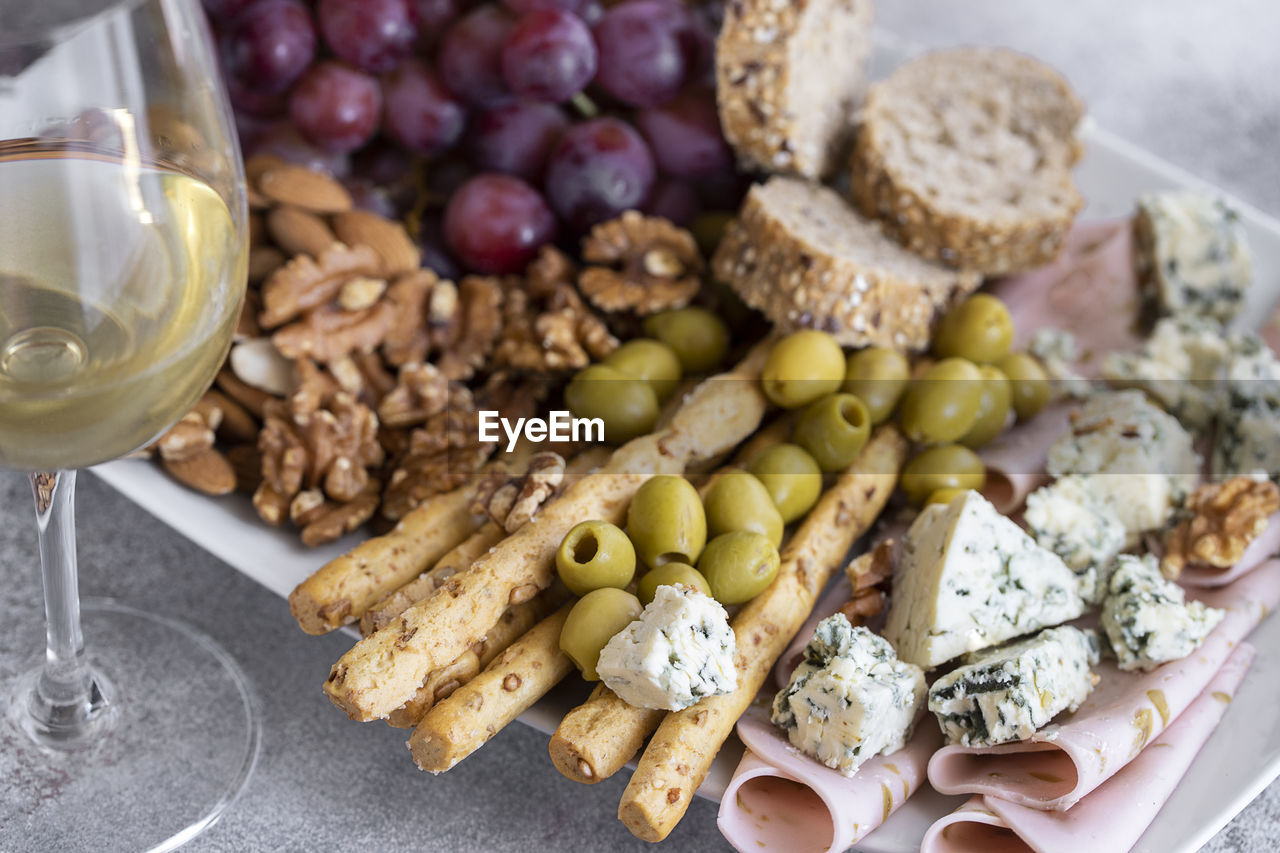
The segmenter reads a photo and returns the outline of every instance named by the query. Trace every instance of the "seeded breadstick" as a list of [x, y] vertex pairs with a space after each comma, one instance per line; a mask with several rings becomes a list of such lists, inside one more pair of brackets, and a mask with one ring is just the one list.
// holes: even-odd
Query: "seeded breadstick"
[[[638, 752], [644, 741], [659, 725], [667, 712], [633, 706], [618, 697], [605, 684], [599, 684], [585, 702], [567, 713], [553, 734], [549, 746], [550, 759], [559, 771], [569, 779], [585, 784], [592, 784], [610, 777]], [[790, 425], [790, 419], [780, 418], [760, 430], [740, 447], [735, 455], [735, 464], [744, 464], [760, 452], [786, 439]], [[719, 475], [733, 469], [732, 465], [709, 476], [698, 490], [702, 496]]]
[[414, 728], [431, 707], [471, 680], [475, 675], [542, 619], [546, 617], [569, 597], [569, 591], [559, 583], [528, 601], [509, 607], [481, 642], [467, 651], [451, 664], [430, 674], [412, 699], [391, 713], [387, 719], [388, 724], [397, 728]]
[[483, 518], [472, 513], [471, 508], [479, 478], [457, 489], [437, 496], [404, 516], [389, 533], [365, 541], [349, 552], [327, 563], [296, 587], [289, 597], [290, 610], [302, 629], [309, 634], [324, 634], [360, 619], [368, 608], [379, 601], [389, 592], [403, 585], [473, 533], [483, 522]]
[[554, 554], [565, 534], [584, 518], [621, 522], [632, 496], [645, 481], [656, 474], [679, 474], [690, 461], [707, 458], [739, 443], [756, 429], [768, 406], [757, 382], [772, 341], [760, 343], [734, 371], [705, 381], [690, 394], [665, 430], [635, 439], [614, 452], [604, 469], [572, 482], [559, 497], [542, 508], [536, 518], [496, 546], [467, 571], [452, 578], [443, 587], [402, 613], [399, 619], [356, 644], [333, 667], [324, 687], [331, 700], [352, 718], [363, 721], [383, 718], [410, 699], [431, 671], [451, 662], [486, 634], [509, 605], [548, 586], [555, 577]]
[[736, 639], [737, 688], [730, 694], [707, 697], [687, 709], [667, 714], [651, 739], [621, 799], [618, 816], [633, 834], [650, 843], [663, 840], [678, 823], [740, 715], [747, 709], [790, 639], [803, 624], [826, 582], [841, 565], [852, 543], [870, 526], [888, 500], [907, 449], [907, 442], [892, 427], [880, 427], [857, 460], [820, 499], [785, 549], [776, 581], [743, 608], [732, 622]]
[[368, 636], [392, 621], [411, 605], [424, 598], [455, 574], [466, 569], [508, 534], [494, 521], [487, 521], [466, 539], [457, 545], [430, 568], [369, 608], [361, 617], [360, 628], [362, 636]]
[[567, 604], [522, 636], [480, 674], [429, 710], [410, 737], [409, 747], [418, 768], [435, 773], [446, 771], [473, 752], [535, 702], [573, 670], [574, 664], [559, 650], [559, 635], [571, 607]]

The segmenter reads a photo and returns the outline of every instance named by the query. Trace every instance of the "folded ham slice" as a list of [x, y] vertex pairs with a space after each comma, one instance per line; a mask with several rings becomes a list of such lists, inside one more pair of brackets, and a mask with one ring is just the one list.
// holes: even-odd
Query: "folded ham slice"
[[982, 493], [1002, 514], [1011, 514], [1020, 509], [1031, 492], [1051, 479], [1045, 470], [1049, 447], [1070, 429], [1070, 413], [1078, 406], [1073, 402], [1063, 402], [1045, 410], [1027, 422], [1018, 425], [978, 452], [988, 475]]
[[1200, 566], [1187, 566], [1179, 576], [1179, 580], [1184, 586], [1210, 588], [1224, 586], [1243, 576], [1253, 570], [1280, 551], [1280, 512], [1269, 517], [1267, 528], [1247, 546], [1240, 560], [1228, 569], [1211, 568]]
[[1068, 810], [1134, 759], [1146, 745], [1184, 711], [1214, 677], [1234, 649], [1280, 601], [1280, 560], [1270, 560], [1226, 588], [1193, 591], [1192, 597], [1228, 611], [1224, 619], [1194, 654], [1147, 672], [1121, 672], [1110, 662], [1099, 665], [1095, 670], [1102, 679], [1085, 703], [1073, 714], [1038, 731], [1030, 740], [991, 747], [944, 746], [929, 762], [928, 781], [942, 794], [981, 794], [1042, 810]]
[[1143, 340], [1135, 329], [1139, 311], [1140, 294], [1132, 257], [1132, 222], [1127, 219], [1078, 222], [1069, 235], [1063, 252], [1054, 263], [995, 283], [990, 291], [1006, 303], [1016, 327], [1015, 348], [1025, 348], [1036, 330], [1048, 327], [1072, 331], [1082, 355], [1075, 368], [1085, 377], [1097, 378], [1106, 352], [1136, 349]]
[[769, 707], [756, 703], [737, 722], [737, 732], [747, 749], [721, 800], [717, 825], [726, 839], [739, 851], [784, 851], [788, 853], [810, 853], [845, 850], [879, 826], [923, 785], [929, 758], [941, 744], [941, 733], [932, 720], [922, 717], [904, 748], [890, 755], [872, 758], [859, 767], [855, 776], [848, 778], [801, 753], [789, 743], [784, 733], [769, 722]]
[[1222, 718], [1256, 652], [1248, 643], [1239, 645], [1201, 693], [1175, 721], [1137, 757], [1071, 809], [1064, 812], [1035, 809], [987, 796], [977, 796], [930, 826], [922, 842], [921, 853], [1073, 853], [1080, 850], [1102, 853], [1128, 851], [1139, 839], [1156, 816]]

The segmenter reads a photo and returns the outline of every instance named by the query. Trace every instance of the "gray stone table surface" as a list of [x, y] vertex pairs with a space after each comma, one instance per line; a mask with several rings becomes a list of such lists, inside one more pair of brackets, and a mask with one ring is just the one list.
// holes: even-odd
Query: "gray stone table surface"
[[[296, 629], [284, 602], [162, 525], [91, 476], [82, 478], [79, 506], [82, 585], [85, 595], [105, 595], [191, 622], [216, 638], [243, 664], [261, 699], [264, 729], [261, 760], [245, 794], [221, 822], [189, 846], [198, 851], [351, 850], [643, 850], [614, 817], [624, 779], [584, 788], [560, 778], [546, 759], [546, 737], [516, 724], [445, 777], [432, 778], [415, 770], [404, 750], [404, 734], [380, 725], [349, 724], [323, 697], [317, 686], [349, 642], [345, 637], [308, 638]], [[1280, 214], [1280, 4], [1272, 0], [969, 0], [880, 0], [879, 23], [886, 29], [928, 46], [985, 42], [1013, 46], [1047, 60], [1067, 73], [1100, 123], [1273, 214]], [[26, 478], [0, 473], [0, 607], [38, 608], [39, 588]], [[1280, 785], [1273, 785], [1204, 848], [1211, 851], [1272, 849], [1280, 828]], [[680, 850], [728, 850], [715, 827], [715, 805], [699, 799], [665, 846]], [[1, 645], [9, 651], [28, 646], [33, 660], [39, 654], [39, 636], [15, 637], [0, 627]]]

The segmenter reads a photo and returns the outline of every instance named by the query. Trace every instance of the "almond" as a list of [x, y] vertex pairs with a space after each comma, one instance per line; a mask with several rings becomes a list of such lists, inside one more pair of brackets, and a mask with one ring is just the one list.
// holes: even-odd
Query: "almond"
[[273, 247], [267, 246], [256, 246], [249, 251], [248, 281], [255, 283], [264, 280], [285, 263], [286, 258], [283, 253]]
[[228, 494], [236, 488], [236, 478], [234, 470], [224, 455], [214, 448], [208, 448], [201, 452], [183, 459], [162, 459], [163, 465], [170, 474], [189, 487], [206, 494], [214, 496]]
[[261, 468], [261, 456], [255, 444], [241, 444], [229, 448], [225, 454], [235, 473], [237, 491], [252, 494], [262, 481]]
[[274, 165], [265, 170], [257, 180], [257, 189], [265, 196], [275, 202], [293, 205], [315, 213], [338, 213], [350, 210], [352, 206], [351, 196], [339, 182], [330, 176], [291, 164]]
[[273, 241], [288, 255], [305, 254], [316, 257], [337, 239], [323, 218], [298, 207], [282, 203], [267, 214], [266, 227]]
[[420, 253], [402, 225], [368, 211], [352, 210], [336, 215], [333, 220], [333, 230], [339, 240], [351, 246], [364, 245], [373, 249], [380, 259], [383, 276], [390, 277], [405, 272], [417, 270], [420, 264]]
[[225, 440], [235, 443], [256, 442], [259, 426], [257, 421], [249, 411], [226, 395], [211, 388], [205, 395], [203, 399], [221, 412], [221, 422], [215, 428], [217, 435]]

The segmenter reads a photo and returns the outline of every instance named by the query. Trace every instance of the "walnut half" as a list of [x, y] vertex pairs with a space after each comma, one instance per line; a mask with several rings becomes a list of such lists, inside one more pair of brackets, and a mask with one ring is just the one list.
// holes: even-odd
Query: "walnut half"
[[1266, 528], [1269, 516], [1280, 510], [1280, 489], [1270, 480], [1255, 480], [1251, 477], [1239, 476], [1221, 482], [1202, 485], [1189, 497], [1186, 506], [1191, 515], [1170, 531], [1166, 540], [1166, 552], [1161, 562], [1162, 571], [1167, 577], [1176, 578], [1187, 564], [1194, 564], [1226, 569], [1239, 561], [1248, 545]]
[[579, 289], [593, 305], [606, 312], [631, 310], [642, 316], [686, 305], [698, 291], [704, 262], [692, 234], [659, 217], [647, 217], [635, 211], [627, 211], [619, 217], [595, 226], [583, 243], [583, 258], [588, 264], [579, 276]]

